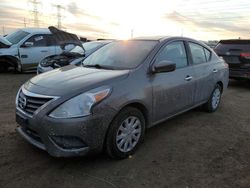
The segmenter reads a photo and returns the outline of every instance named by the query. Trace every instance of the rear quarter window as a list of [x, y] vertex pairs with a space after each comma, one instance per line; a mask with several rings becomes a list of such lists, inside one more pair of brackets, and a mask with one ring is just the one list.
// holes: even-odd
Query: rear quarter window
[[204, 48], [204, 50], [207, 62], [208, 61], [210, 61], [211, 57], [211, 53], [208, 49]]

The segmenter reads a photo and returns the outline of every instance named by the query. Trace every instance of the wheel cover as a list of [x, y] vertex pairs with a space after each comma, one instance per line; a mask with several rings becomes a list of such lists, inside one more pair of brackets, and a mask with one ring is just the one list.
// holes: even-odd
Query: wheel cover
[[213, 93], [212, 98], [212, 105], [213, 109], [216, 109], [218, 106], [220, 101], [221, 93], [221, 92], [219, 88], [216, 88]]
[[140, 119], [134, 116], [129, 116], [122, 122], [118, 129], [116, 136], [116, 144], [118, 149], [122, 152], [128, 152], [132, 150], [137, 144], [139, 140], [141, 135], [142, 127]]

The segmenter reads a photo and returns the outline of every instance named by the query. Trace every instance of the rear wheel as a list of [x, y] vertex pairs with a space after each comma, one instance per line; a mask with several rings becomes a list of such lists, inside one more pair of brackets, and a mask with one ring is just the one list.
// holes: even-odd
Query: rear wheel
[[218, 84], [217, 83], [208, 101], [204, 106], [205, 110], [209, 112], [214, 112], [218, 109], [221, 99], [222, 89], [220, 85]]
[[106, 140], [106, 150], [109, 156], [113, 158], [121, 159], [125, 158], [134, 153], [137, 148], [142, 141], [144, 137], [145, 129], [145, 120], [143, 115], [138, 109], [130, 107], [128, 107], [121, 111], [116, 117], [111, 124], [109, 129], [108, 132]]

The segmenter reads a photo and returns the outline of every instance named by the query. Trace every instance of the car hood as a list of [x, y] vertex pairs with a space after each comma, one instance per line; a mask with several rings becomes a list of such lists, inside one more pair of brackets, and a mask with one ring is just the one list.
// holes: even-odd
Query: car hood
[[11, 43], [6, 39], [4, 37], [0, 36], [0, 48], [7, 48], [11, 46], [13, 44]]
[[48, 28], [52, 34], [54, 39], [56, 40], [57, 44], [61, 45], [59, 46], [64, 46], [68, 44], [73, 44], [78, 45], [82, 47], [82, 43], [81, 42], [77, 36], [77, 35], [63, 31], [56, 28], [56, 27], [51, 26], [49, 27]]
[[80, 67], [73, 65], [68, 66], [64, 67], [47, 72], [34, 77], [27, 82], [24, 87], [29, 91], [40, 94], [55, 96], [61, 96], [65, 94], [72, 93], [83, 92], [100, 86], [113, 84], [113, 83], [123, 79], [128, 76], [129, 70], [109, 70], [90, 68]]

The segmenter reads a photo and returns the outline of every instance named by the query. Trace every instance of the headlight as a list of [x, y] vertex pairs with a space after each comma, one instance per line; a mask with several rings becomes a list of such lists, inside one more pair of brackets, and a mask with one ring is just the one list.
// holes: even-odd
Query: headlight
[[53, 64], [57, 61], [49, 58], [46, 58], [44, 59], [40, 62], [40, 65], [43, 67], [48, 67], [53, 65]]
[[70, 118], [86, 116], [91, 114], [91, 109], [93, 105], [101, 101], [109, 95], [111, 91], [111, 88], [107, 87], [101, 87], [96, 89], [95, 89], [79, 95], [65, 102], [59, 106], [53, 111], [49, 114], [50, 117], [57, 118]]

